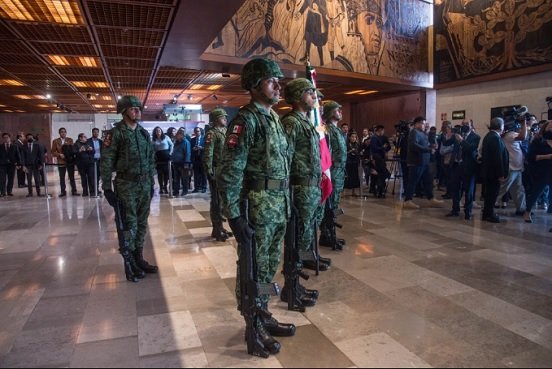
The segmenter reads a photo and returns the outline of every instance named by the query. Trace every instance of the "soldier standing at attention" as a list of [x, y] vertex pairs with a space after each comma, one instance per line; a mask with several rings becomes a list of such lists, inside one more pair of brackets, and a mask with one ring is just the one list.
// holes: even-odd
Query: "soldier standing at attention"
[[[278, 115], [272, 110], [272, 106], [278, 103], [280, 96], [280, 88], [279, 79], [284, 77], [277, 63], [267, 59], [253, 59], [244, 66], [241, 78], [242, 87], [251, 93], [251, 102], [242, 108], [229, 127], [217, 181], [225, 215], [239, 244], [244, 245], [254, 241], [256, 258], [257, 283], [271, 283], [276, 272], [281, 258], [283, 241], [290, 212], [289, 189], [289, 145]], [[278, 353], [282, 345], [271, 336], [294, 336], [296, 327], [292, 324], [281, 324], [268, 313], [268, 303], [270, 295], [256, 296], [255, 306], [267, 313], [255, 320], [254, 328], [264, 348], [271, 354]], [[242, 295], [239, 287], [240, 275], [238, 275], [236, 293], [239, 302]], [[238, 252], [239, 263], [245, 263], [239, 251]]]
[[211, 128], [206, 135], [205, 144], [205, 150], [203, 156], [203, 162], [208, 179], [211, 192], [210, 214], [213, 227], [211, 237], [219, 241], [224, 242], [229, 238], [231, 234], [223, 228], [222, 211], [220, 196], [216, 184], [216, 175], [218, 171], [217, 167], [220, 165], [226, 137], [227, 114], [225, 110], [221, 108], [216, 108], [210, 113], [209, 120], [210, 118]]
[[[128, 280], [135, 282], [147, 273], [158, 273], [158, 267], [149, 264], [143, 257], [143, 250], [149, 215], [155, 169], [155, 161], [153, 149], [149, 133], [139, 124], [142, 108], [142, 104], [136, 96], [123, 96], [117, 103], [117, 113], [123, 115], [123, 120], [117, 123], [112, 130], [107, 133], [104, 142], [104, 150], [101, 163], [101, 173], [105, 197], [111, 206], [119, 209], [125, 227], [124, 236], [124, 242], [120, 242], [120, 251], [125, 262], [125, 272]], [[112, 172], [116, 172], [113, 191], [112, 184]]]
[[[332, 213], [337, 211], [340, 201], [344, 186], [345, 178], [345, 169], [347, 157], [347, 144], [340, 128], [338, 128], [338, 124], [342, 119], [341, 105], [334, 101], [328, 101], [323, 106], [323, 117], [325, 124], [327, 137], [332, 159], [331, 176], [333, 187], [333, 191], [325, 207], [324, 216], [320, 228], [320, 236], [319, 245], [324, 246], [331, 247], [340, 251], [345, 244], [345, 240], [336, 238], [335, 234], [331, 235], [330, 232], [335, 231], [335, 227], [330, 226], [330, 223], [335, 221], [335, 217]], [[336, 240], [337, 244], [334, 245], [332, 240]]]
[[[285, 101], [293, 106], [293, 110], [281, 119], [290, 144], [290, 149], [292, 153], [290, 177], [290, 182], [293, 192], [293, 203], [297, 218], [297, 248], [301, 254], [313, 253], [313, 249], [315, 216], [321, 200], [321, 186], [320, 139], [317, 131], [309, 119], [308, 114], [315, 106], [316, 98], [316, 90], [309, 80], [302, 78], [291, 80], [285, 87]], [[298, 295], [303, 306], [313, 306], [318, 296], [318, 290], [308, 290], [299, 285]], [[316, 263], [311, 260], [302, 260], [303, 268], [316, 269]], [[290, 286], [285, 285], [280, 298], [287, 303], [287, 290]], [[328, 264], [321, 261], [319, 266], [321, 270], [328, 270]]]

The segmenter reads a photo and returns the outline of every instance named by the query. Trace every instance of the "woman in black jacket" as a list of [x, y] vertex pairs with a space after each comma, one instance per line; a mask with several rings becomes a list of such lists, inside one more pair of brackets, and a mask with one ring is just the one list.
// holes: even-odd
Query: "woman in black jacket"
[[74, 144], [73, 148], [76, 158], [76, 163], [81, 179], [81, 183], [83, 190], [82, 197], [90, 196], [96, 196], [96, 182], [94, 176], [94, 170], [95, 164], [94, 157], [95, 151], [93, 146], [88, 144], [86, 135], [84, 133], [80, 133], [78, 137], [78, 141]]
[[552, 121], [548, 121], [543, 127], [541, 131], [541, 136], [534, 139], [529, 149], [528, 162], [529, 160], [529, 174], [532, 180], [532, 184], [527, 195], [527, 207], [524, 218], [527, 223], [532, 223], [531, 211], [532, 211], [538, 198], [542, 193], [546, 186], [552, 186]]
[[[352, 196], [360, 196], [360, 180], [359, 169], [361, 156], [361, 147], [358, 141], [358, 135], [354, 132], [349, 135], [349, 141], [347, 147], [346, 177], [344, 188], [352, 190]], [[358, 195], [356, 192], [357, 188], [359, 191]]]

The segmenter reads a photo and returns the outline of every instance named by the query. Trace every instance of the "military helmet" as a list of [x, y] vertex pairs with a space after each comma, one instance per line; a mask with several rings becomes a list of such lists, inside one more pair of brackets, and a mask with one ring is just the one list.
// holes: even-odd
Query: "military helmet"
[[329, 119], [331, 115], [336, 108], [341, 108], [342, 106], [338, 103], [334, 101], [327, 101], [323, 106], [323, 117], [325, 120]]
[[133, 107], [137, 107], [141, 110], [143, 109], [141, 101], [135, 96], [122, 96], [117, 102], [117, 113], [119, 114], [123, 114], [126, 110], [127, 109]]
[[257, 86], [263, 80], [270, 78], [283, 78], [284, 76], [278, 64], [270, 59], [262, 59], [258, 58], [252, 60], [245, 64], [242, 71], [241, 80], [241, 85], [245, 90], [249, 90]]
[[298, 78], [288, 82], [284, 90], [286, 102], [290, 104], [301, 99], [305, 91], [312, 89], [314, 90], [314, 86], [308, 79], [302, 78]]
[[211, 123], [215, 123], [219, 117], [223, 117], [229, 116], [223, 108], [214, 108], [209, 115], [209, 119]]

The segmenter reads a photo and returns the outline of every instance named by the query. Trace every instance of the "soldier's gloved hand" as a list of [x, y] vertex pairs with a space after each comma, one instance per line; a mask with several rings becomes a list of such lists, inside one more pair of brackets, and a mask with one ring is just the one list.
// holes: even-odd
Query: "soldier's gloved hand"
[[104, 191], [104, 196], [108, 202], [112, 207], [115, 207], [117, 203], [118, 199], [117, 195], [115, 194], [113, 190], [109, 189], [105, 190]]
[[242, 217], [238, 217], [229, 220], [229, 225], [238, 243], [242, 243], [245, 244], [250, 242], [254, 234], [253, 230], [246, 220]]

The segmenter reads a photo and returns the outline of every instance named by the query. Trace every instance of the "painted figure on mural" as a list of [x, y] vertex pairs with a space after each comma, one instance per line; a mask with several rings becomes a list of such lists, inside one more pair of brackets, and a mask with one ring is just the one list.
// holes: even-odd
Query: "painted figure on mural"
[[300, 8], [300, 13], [305, 13], [306, 11], [307, 17], [305, 27], [305, 40], [306, 44], [305, 55], [300, 61], [303, 62], [309, 59], [311, 46], [314, 45], [317, 49], [320, 62], [320, 65], [324, 65], [324, 47], [328, 41], [328, 32], [329, 22], [327, 16], [326, 0], [305, 0], [301, 9]]
[[346, 18], [346, 12], [345, 5], [343, 0], [327, 0], [327, 7], [329, 22], [328, 49], [329, 49], [330, 55], [331, 60], [334, 60], [336, 56], [336, 51], [338, 53], [345, 48], [345, 43], [341, 28], [342, 23]]
[[382, 9], [378, 0], [365, 0], [361, 6], [357, 18], [358, 28], [361, 34], [362, 42], [364, 46], [366, 61], [369, 69], [369, 73], [373, 75], [378, 75], [382, 56], [384, 50], [383, 35], [383, 22]]

